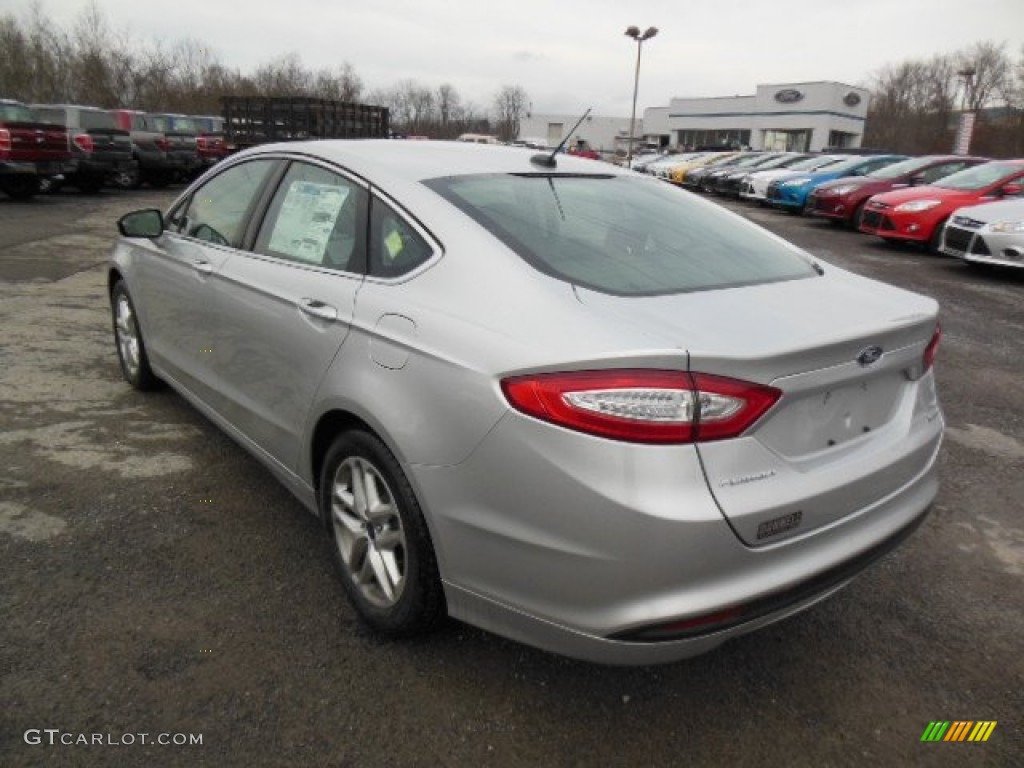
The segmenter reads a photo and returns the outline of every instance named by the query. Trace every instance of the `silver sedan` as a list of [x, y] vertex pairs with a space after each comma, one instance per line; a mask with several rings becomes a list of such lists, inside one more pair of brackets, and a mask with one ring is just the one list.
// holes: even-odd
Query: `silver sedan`
[[682, 659], [804, 609], [836, 591], [920, 525], [937, 491], [936, 460], [944, 427], [932, 370], [940, 335], [935, 301], [837, 269], [707, 201], [624, 169], [514, 148], [438, 142], [328, 141], [259, 147], [233, 156], [193, 184], [167, 211], [138, 211], [123, 218], [108, 271], [115, 339], [124, 377], [141, 390], [166, 382], [267, 466], [326, 527], [346, 594], [368, 625], [391, 636], [425, 631], [447, 615], [557, 653], [606, 663], [642, 664]]

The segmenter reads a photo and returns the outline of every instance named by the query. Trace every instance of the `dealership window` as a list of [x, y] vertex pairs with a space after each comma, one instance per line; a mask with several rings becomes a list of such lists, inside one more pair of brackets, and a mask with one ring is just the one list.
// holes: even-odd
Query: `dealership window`
[[841, 148], [854, 147], [857, 134], [833, 130], [829, 132], [828, 147]]
[[766, 151], [784, 151], [805, 152], [809, 151], [811, 136], [811, 130], [806, 129], [802, 130], [765, 130], [762, 145], [762, 149]]
[[677, 145], [685, 147], [720, 147], [737, 148], [749, 146], [751, 133], [748, 129], [720, 129], [718, 130], [681, 130], [677, 132]]

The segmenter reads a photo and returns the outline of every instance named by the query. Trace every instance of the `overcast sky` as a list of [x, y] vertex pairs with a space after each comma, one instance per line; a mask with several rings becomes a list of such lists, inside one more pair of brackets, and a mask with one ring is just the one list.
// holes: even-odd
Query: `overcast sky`
[[[721, 3], [704, 0], [506, 0], [200, 0], [96, 0], [112, 27], [151, 40], [176, 41], [190, 37], [210, 47], [224, 65], [246, 72], [277, 56], [296, 51], [309, 68], [331, 67], [346, 61], [351, 63], [369, 91], [411, 78], [432, 88], [446, 82], [454, 85], [463, 98], [487, 109], [497, 88], [505, 84], [524, 86], [535, 112], [578, 112], [592, 106], [595, 114], [629, 116], [637, 44], [623, 34], [628, 25], [659, 27], [658, 35], [643, 45], [638, 108], [666, 105], [672, 97], [751, 95], [757, 84], [830, 80], [863, 85], [882, 65], [954, 51], [979, 41], [1003, 42], [1016, 61], [1024, 45], [1024, 0], [731, 0]], [[68, 29], [85, 6], [85, 0], [42, 0], [43, 10]], [[28, 0], [0, 0], [0, 12], [27, 13]]]

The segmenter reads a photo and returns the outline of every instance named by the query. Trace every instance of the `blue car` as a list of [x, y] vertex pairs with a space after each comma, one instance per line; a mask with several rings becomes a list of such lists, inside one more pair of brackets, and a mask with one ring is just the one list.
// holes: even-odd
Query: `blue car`
[[906, 155], [873, 155], [869, 156], [852, 156], [848, 159], [828, 166], [819, 172], [811, 173], [797, 173], [776, 179], [768, 186], [766, 200], [769, 205], [779, 207], [794, 213], [803, 213], [810, 193], [819, 184], [839, 178], [862, 176], [896, 162], [908, 159]]

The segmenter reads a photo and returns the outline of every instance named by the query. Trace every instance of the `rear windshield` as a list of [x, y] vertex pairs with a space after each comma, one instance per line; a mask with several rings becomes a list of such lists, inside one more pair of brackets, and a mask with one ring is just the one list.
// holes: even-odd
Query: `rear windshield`
[[975, 166], [950, 175], [934, 183], [933, 186], [959, 190], [980, 190], [1011, 176], [1016, 172], [1024, 172], [1024, 164], [1003, 162], [996, 161]]
[[19, 104], [0, 104], [0, 120], [8, 122], [35, 122], [36, 118], [32, 111], [26, 106]]
[[481, 175], [438, 178], [424, 183], [463, 211], [538, 270], [570, 283], [614, 295], [635, 296], [690, 292], [811, 277], [818, 274], [809, 258], [738, 216], [654, 179], [629, 176]]
[[117, 126], [113, 115], [104, 111], [81, 110], [80, 115], [80, 127], [85, 130], [98, 129], [115, 129]]

